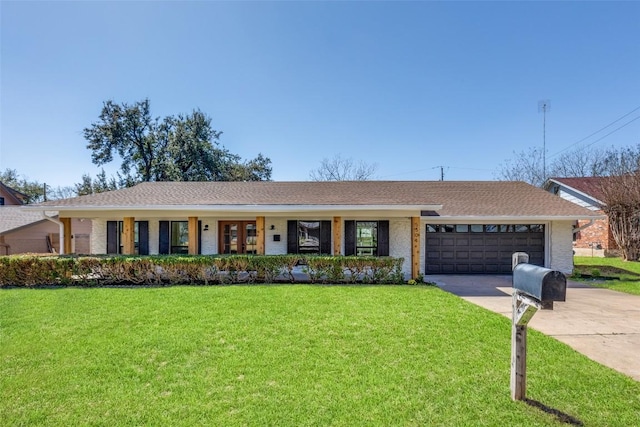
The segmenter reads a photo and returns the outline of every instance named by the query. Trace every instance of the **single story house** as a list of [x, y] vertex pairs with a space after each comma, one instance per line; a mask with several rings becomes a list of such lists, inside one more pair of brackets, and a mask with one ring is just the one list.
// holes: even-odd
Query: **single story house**
[[[9, 255], [27, 253], [35, 253], [60, 252], [59, 239], [60, 223], [57, 219], [55, 212], [50, 216], [45, 217], [41, 211], [26, 210], [22, 208], [28, 199], [26, 195], [0, 182], [0, 255]], [[69, 241], [70, 245], [69, 252], [84, 253], [90, 253], [91, 221], [82, 221], [76, 218], [73, 223], [74, 234], [70, 235]]]
[[574, 240], [573, 242], [575, 254], [585, 256], [603, 256], [619, 248], [612, 235], [608, 220], [602, 209], [604, 205], [602, 190], [602, 184], [607, 181], [607, 177], [572, 177], [570, 178], [551, 178], [546, 181], [543, 188], [550, 192], [559, 196], [564, 199], [602, 215], [601, 219], [589, 218], [578, 220], [575, 226]]
[[32, 205], [26, 208], [58, 212], [64, 226], [63, 247], [67, 250], [67, 241], [72, 234], [71, 219], [92, 220], [91, 253], [154, 254], [186, 253], [191, 254], [282, 254], [291, 253], [404, 257], [404, 276], [415, 277], [421, 274], [510, 274], [512, 252], [528, 252], [532, 263], [570, 273], [573, 268], [572, 242], [574, 221], [602, 218], [600, 214], [567, 201], [523, 182], [489, 181], [484, 182], [370, 181], [346, 181], [342, 182], [145, 182], [129, 188]]

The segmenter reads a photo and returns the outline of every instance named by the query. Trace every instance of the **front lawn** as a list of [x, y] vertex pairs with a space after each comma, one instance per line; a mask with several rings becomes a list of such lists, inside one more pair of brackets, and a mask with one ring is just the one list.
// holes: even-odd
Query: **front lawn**
[[577, 280], [583, 281], [593, 286], [624, 292], [631, 294], [640, 295], [640, 262], [634, 261], [624, 261], [620, 258], [582, 257], [575, 256], [574, 259], [574, 276], [580, 274], [591, 277], [584, 279], [577, 278]]
[[560, 420], [587, 425], [629, 426], [640, 420], [640, 383], [587, 359], [567, 346], [530, 329], [529, 334], [528, 396], [534, 403], [511, 402], [509, 388], [510, 356], [510, 321], [432, 286], [359, 286], [263, 285], [214, 287], [13, 289], [0, 291], [0, 419], [3, 425], [220, 425], [334, 426], [445, 425], [449, 426], [564, 425]]

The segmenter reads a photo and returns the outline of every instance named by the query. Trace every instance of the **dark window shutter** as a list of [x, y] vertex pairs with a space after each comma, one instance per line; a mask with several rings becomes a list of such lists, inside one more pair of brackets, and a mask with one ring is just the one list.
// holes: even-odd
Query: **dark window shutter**
[[107, 221], [107, 248], [106, 250], [107, 254], [118, 254], [118, 221]]
[[149, 230], [148, 221], [138, 221], [138, 235], [139, 241], [138, 243], [139, 255], [149, 255]]
[[198, 222], [198, 254], [200, 254], [203, 252], [201, 251], [202, 245], [202, 222], [200, 219]]
[[389, 256], [389, 220], [382, 220], [378, 222], [378, 241], [377, 256]]
[[287, 225], [287, 254], [298, 254], [298, 225], [296, 220], [288, 220]]
[[345, 256], [355, 255], [356, 251], [356, 240], [355, 242], [356, 232], [355, 221], [351, 220], [344, 222], [344, 228], [345, 250]]
[[331, 230], [331, 220], [320, 221], [320, 254], [331, 254], [332, 250], [331, 249], [331, 237], [332, 239]]
[[170, 254], [170, 221], [159, 221], [159, 254]]

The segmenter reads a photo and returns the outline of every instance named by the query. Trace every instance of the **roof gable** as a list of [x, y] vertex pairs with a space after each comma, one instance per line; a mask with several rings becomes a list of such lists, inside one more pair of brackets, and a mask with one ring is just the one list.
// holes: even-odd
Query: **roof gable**
[[549, 181], [571, 189], [580, 193], [592, 199], [598, 204], [602, 204], [602, 200], [604, 196], [602, 189], [602, 185], [608, 180], [608, 177], [570, 177], [566, 178], [550, 178]]
[[23, 205], [28, 196], [8, 186], [1, 182], [0, 183], [0, 196], [4, 197], [8, 197], [13, 203], [8, 203], [4, 202], [8, 205]]

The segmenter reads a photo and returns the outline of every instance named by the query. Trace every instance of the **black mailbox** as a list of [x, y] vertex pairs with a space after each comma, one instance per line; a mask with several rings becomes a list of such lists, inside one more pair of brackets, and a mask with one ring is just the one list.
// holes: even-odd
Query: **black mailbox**
[[522, 263], [515, 266], [513, 270], [513, 288], [536, 299], [542, 303], [543, 308], [549, 308], [553, 307], [553, 301], [566, 301], [566, 278], [563, 273], [546, 268], [524, 263]]

